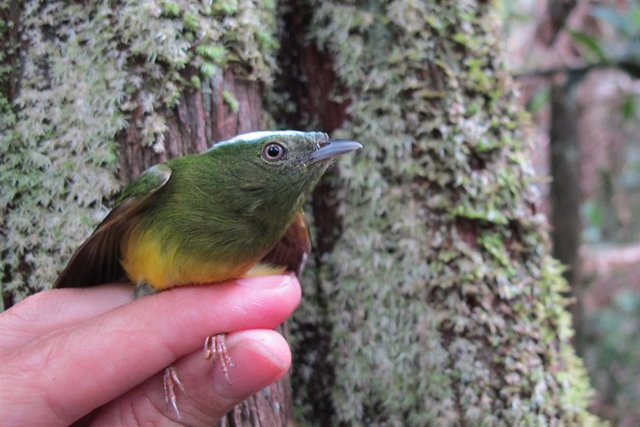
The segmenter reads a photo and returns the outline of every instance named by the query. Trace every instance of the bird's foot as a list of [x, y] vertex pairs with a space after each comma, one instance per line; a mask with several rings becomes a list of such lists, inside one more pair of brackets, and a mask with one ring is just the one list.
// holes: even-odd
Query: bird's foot
[[204, 347], [205, 359], [210, 359], [214, 361], [219, 357], [220, 359], [222, 370], [228, 383], [232, 384], [229, 375], [229, 367], [233, 367], [235, 366], [230, 356], [229, 356], [225, 341], [225, 334], [219, 334], [214, 336], [208, 336], [205, 340]]
[[177, 399], [175, 389], [176, 385], [183, 393], [185, 393], [185, 389], [178, 375], [177, 368], [172, 365], [172, 366], [165, 368], [163, 379], [164, 392], [165, 396], [165, 400], [168, 406], [170, 404], [176, 415], [179, 420], [181, 418], [177, 403]]
[[139, 283], [135, 286], [134, 293], [134, 299], [138, 299], [145, 296], [151, 295], [157, 293], [157, 290], [156, 290], [150, 285], [146, 283]]

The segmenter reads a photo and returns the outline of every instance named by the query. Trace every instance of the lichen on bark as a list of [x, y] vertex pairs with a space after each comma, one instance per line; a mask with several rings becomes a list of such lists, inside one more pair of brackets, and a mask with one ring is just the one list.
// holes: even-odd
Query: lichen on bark
[[[335, 134], [363, 142], [363, 152], [340, 161], [335, 208], [343, 229], [329, 253], [323, 253], [309, 279], [315, 281], [315, 291], [306, 294], [297, 322], [307, 329], [311, 323], [329, 328], [331, 372], [319, 368], [323, 355], [307, 347], [298, 350], [297, 384], [325, 384], [332, 399], [330, 407], [333, 423], [360, 421], [388, 425], [583, 425], [598, 422], [586, 409], [591, 390], [582, 365], [571, 347], [571, 322], [562, 293], [567, 290], [557, 263], [550, 258], [544, 219], [536, 211], [524, 129], [527, 121], [513, 99], [514, 86], [502, 57], [491, 2], [367, 1], [331, 2], [310, 0], [296, 4], [312, 12], [307, 36], [333, 60], [333, 70], [343, 86], [338, 96], [350, 98], [349, 119]], [[295, 392], [301, 417], [316, 413], [316, 402], [304, 386]]]

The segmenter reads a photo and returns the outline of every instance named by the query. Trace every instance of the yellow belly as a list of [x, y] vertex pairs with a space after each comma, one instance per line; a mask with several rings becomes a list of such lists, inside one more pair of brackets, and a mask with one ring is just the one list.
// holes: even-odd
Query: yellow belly
[[135, 284], [147, 284], [159, 291], [173, 287], [182, 285], [205, 284], [224, 281], [235, 278], [284, 273], [284, 268], [271, 266], [259, 263], [254, 259], [238, 261], [231, 264], [222, 262], [202, 256], [195, 259], [179, 252], [178, 247], [165, 244], [148, 233], [138, 233], [134, 231], [127, 234], [121, 244], [121, 263], [129, 279]]

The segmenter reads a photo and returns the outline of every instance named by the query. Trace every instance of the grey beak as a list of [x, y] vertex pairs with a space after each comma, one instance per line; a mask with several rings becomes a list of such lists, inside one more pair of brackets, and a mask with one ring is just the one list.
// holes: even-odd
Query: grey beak
[[333, 158], [350, 152], [362, 148], [362, 146], [359, 142], [347, 140], [338, 140], [334, 139], [322, 146], [316, 151], [311, 154], [311, 162], [316, 162]]

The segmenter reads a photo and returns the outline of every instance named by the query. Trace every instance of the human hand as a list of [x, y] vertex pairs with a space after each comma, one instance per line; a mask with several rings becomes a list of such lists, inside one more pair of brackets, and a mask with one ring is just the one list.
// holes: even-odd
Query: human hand
[[[164, 399], [163, 370], [171, 364], [176, 366], [186, 393], [176, 390], [181, 416], [180, 422], [190, 425], [207, 425], [218, 420], [238, 403], [283, 376], [290, 366], [291, 354], [285, 339], [272, 329], [286, 319], [299, 303], [301, 290], [294, 276], [265, 276], [206, 286], [177, 288], [133, 301], [132, 285], [110, 285], [81, 289], [70, 288], [43, 292], [30, 297], [0, 315], [0, 420], [7, 425], [68, 425], [79, 419], [98, 425], [170, 424], [178, 419]], [[237, 367], [230, 369], [231, 385], [227, 382], [219, 364], [204, 360], [202, 347], [205, 336], [225, 333], [229, 354]]]

